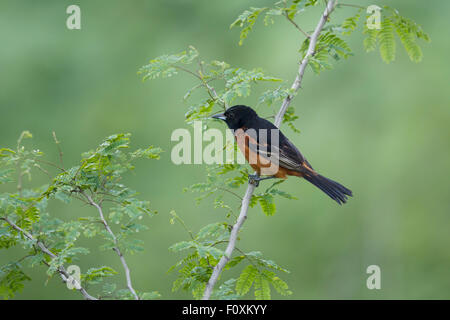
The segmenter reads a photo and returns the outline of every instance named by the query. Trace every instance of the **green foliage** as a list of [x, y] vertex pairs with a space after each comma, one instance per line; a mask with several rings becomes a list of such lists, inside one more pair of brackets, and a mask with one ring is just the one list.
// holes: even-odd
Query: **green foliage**
[[395, 59], [395, 55], [396, 47], [394, 35], [394, 26], [392, 22], [389, 18], [385, 18], [381, 24], [381, 29], [379, 32], [379, 46], [380, 54], [383, 60], [387, 63], [391, 62]]
[[0, 296], [6, 299], [13, 298], [16, 292], [21, 291], [24, 286], [23, 282], [31, 280], [32, 279], [23, 272], [19, 263], [11, 263], [1, 266], [0, 267]]
[[273, 8], [266, 7], [258, 8], [252, 7], [240, 14], [236, 20], [230, 25], [230, 29], [234, 27], [239, 27], [241, 28], [239, 45], [242, 45], [244, 41], [252, 30], [254, 25], [259, 17], [264, 14], [264, 25], [267, 26], [274, 24], [274, 17], [279, 16], [283, 16], [292, 21], [298, 14], [302, 12], [308, 7], [317, 5], [318, 0], [295, 0], [291, 1], [283, 0], [275, 3]]
[[[231, 104], [238, 98], [248, 97], [251, 93], [252, 85], [263, 82], [279, 82], [282, 80], [275, 77], [265, 75], [263, 71], [257, 68], [249, 70], [242, 68], [231, 67], [230, 65], [224, 62], [214, 60], [208, 63], [201, 60], [198, 52], [194, 47], [190, 46], [188, 51], [184, 51], [180, 53], [172, 55], [164, 55], [150, 61], [150, 63], [140, 69], [139, 74], [143, 74], [143, 80], [167, 76], [167, 74], [173, 75], [181, 71], [194, 76], [199, 82], [184, 95], [184, 100], [187, 102], [195, 90], [203, 87], [208, 95], [198, 103], [189, 105], [185, 116], [187, 123], [191, 123], [197, 120], [201, 120], [205, 122], [205, 129], [211, 115]], [[193, 64], [196, 62], [197, 70], [191, 70], [186, 67]]]
[[249, 292], [250, 289], [254, 282], [256, 277], [258, 274], [258, 270], [252, 265], [248, 265], [248, 266], [244, 268], [239, 277], [236, 283], [236, 292], [240, 295], [244, 295]]
[[286, 97], [295, 95], [295, 94], [292, 89], [287, 89], [280, 87], [277, 88], [272, 90], [268, 90], [263, 93], [260, 97], [259, 100], [259, 104], [261, 103], [265, 103], [269, 106], [271, 106], [276, 102], [283, 101]]
[[368, 52], [373, 51], [376, 49], [377, 43], [377, 39], [379, 34], [379, 30], [375, 29], [368, 29], [367, 26], [366, 26], [363, 33], [367, 35], [363, 42], [365, 50]]
[[[327, 69], [331, 69], [333, 67], [329, 61], [329, 57], [333, 58], [336, 62], [342, 59], [346, 59], [353, 54], [352, 53], [351, 49], [347, 43], [339, 36], [334, 32], [336, 31], [332, 29], [322, 33], [319, 37], [316, 44], [315, 53], [309, 60], [309, 65], [316, 74], [319, 74], [321, 70]], [[305, 57], [309, 44], [309, 39], [306, 39], [301, 47], [300, 52], [304, 58]]]
[[285, 282], [279, 278], [273, 270], [285, 272], [289, 272], [289, 271], [279, 266], [272, 261], [263, 259], [261, 252], [250, 252], [245, 255], [252, 263], [243, 269], [238, 279], [237, 280], [235, 289], [237, 293], [242, 296], [248, 293], [253, 285], [255, 298], [259, 300], [267, 300], [271, 298], [271, 289], [270, 284], [280, 295], [288, 295], [292, 294]]
[[181, 52], [177, 54], [168, 55], [164, 55], [154, 59], [150, 60], [149, 64], [141, 68], [138, 72], [138, 74], [144, 74], [143, 80], [151, 79], [155, 79], [159, 77], [164, 78], [170, 77], [178, 73], [180, 66], [178, 65], [186, 65], [191, 63], [198, 57], [198, 53], [196, 49], [191, 46], [185, 51]]
[[382, 14], [381, 28], [379, 30], [375, 29], [369, 29], [365, 25], [363, 33], [367, 35], [364, 41], [364, 46], [367, 52], [375, 50], [378, 44], [381, 57], [387, 63], [394, 61], [396, 54], [396, 48], [395, 33], [398, 36], [411, 61], [416, 62], [420, 62], [423, 56], [422, 51], [416, 40], [421, 39], [428, 42], [430, 41], [429, 36], [423, 31], [422, 27], [410, 19], [400, 15], [398, 11], [387, 6], [383, 6]]
[[192, 240], [179, 242], [168, 248], [175, 253], [187, 251], [187, 255], [169, 269], [169, 272], [178, 269], [178, 276], [173, 285], [173, 291], [181, 289], [191, 292], [196, 300], [202, 297], [204, 288], [211, 275], [213, 267], [223, 255], [223, 251], [217, 247], [228, 239], [230, 232], [230, 227], [225, 223], [214, 223], [206, 226], [199, 231], [195, 236], [189, 231], [181, 218], [172, 210], [171, 223], [179, 222], [189, 234]]
[[[140, 223], [143, 218], [155, 214], [148, 201], [138, 200], [136, 192], [125, 186], [122, 182], [125, 173], [134, 169], [133, 162], [139, 159], [159, 159], [161, 149], [153, 146], [129, 152], [130, 134], [117, 134], [109, 136], [94, 150], [84, 153], [79, 164], [67, 169], [42, 159], [43, 153], [38, 150], [28, 150], [22, 144], [23, 140], [32, 137], [28, 131], [24, 131], [19, 138], [16, 149], [0, 148], [0, 175], [2, 183], [13, 185], [13, 192], [0, 194], [0, 249], [7, 249], [16, 245], [22, 246], [27, 255], [20, 260], [27, 267], [46, 266], [49, 278], [59, 272], [65, 264], [72, 264], [83, 255], [90, 254], [90, 249], [76, 245], [81, 236], [89, 238], [98, 236], [104, 240], [101, 248], [111, 249], [119, 247], [125, 251], [133, 253], [142, 250], [142, 241], [133, 237], [136, 233], [147, 229], [145, 225]], [[72, 199], [80, 200], [94, 207], [94, 203], [105, 213], [109, 211], [109, 216], [99, 216], [99, 210], [93, 211], [93, 216], [79, 218], [73, 221], [65, 221], [51, 216], [47, 210], [47, 202], [56, 200], [70, 205]], [[12, 262], [1, 267], [0, 279], [0, 292], [5, 298], [10, 298], [23, 287], [23, 281], [31, 279], [24, 273], [22, 264]], [[81, 284], [85, 286], [98, 284], [106, 277], [113, 276], [118, 273], [106, 265], [99, 268], [91, 268], [81, 275]], [[26, 188], [22, 177], [27, 177], [31, 182], [32, 171], [36, 169], [51, 177], [50, 169], [43, 166], [61, 170], [52, 180], [50, 185], [46, 185], [36, 188]], [[109, 297], [126, 297], [130, 295], [116, 290], [112, 284], [108, 284], [102, 294]], [[105, 223], [113, 223], [115, 230], [115, 239], [105, 228]], [[153, 298], [154, 293], [140, 294], [145, 298]], [[41, 246], [50, 251], [52, 255], [46, 253]]]
[[343, 33], [345, 35], [349, 35], [354, 31], [356, 30], [357, 26], [357, 24], [361, 16], [361, 14], [363, 10], [361, 7], [354, 16], [349, 17], [344, 20], [341, 26], [343, 30], [342, 34]]
[[294, 121], [299, 118], [295, 113], [295, 109], [293, 106], [289, 106], [286, 111], [284, 115], [282, 123], [285, 124], [287, 124], [291, 130], [297, 133], [300, 133], [300, 130], [294, 125]]
[[[178, 262], [169, 269], [169, 273], [178, 269], [178, 275], [173, 285], [173, 291], [181, 289], [191, 292], [195, 299], [201, 299], [204, 289], [211, 275], [213, 269], [224, 253], [219, 247], [227, 244], [231, 230], [231, 225], [224, 223], [213, 223], [204, 227], [195, 235], [187, 228], [183, 220], [174, 212], [172, 212], [171, 224], [178, 222], [183, 226], [190, 236], [191, 240], [178, 242], [171, 246], [170, 250], [177, 253], [186, 252], [186, 255]], [[247, 293], [254, 283], [255, 299], [270, 299], [270, 294], [271, 290], [269, 284], [278, 292], [285, 295], [291, 294], [286, 283], [279, 278], [274, 271], [285, 272], [289, 272], [271, 260], [265, 259], [261, 252], [254, 252], [244, 253], [238, 249], [241, 254], [234, 257], [226, 264], [225, 269], [233, 268], [245, 261], [250, 262], [242, 271], [238, 279], [229, 279], [213, 291], [213, 298], [223, 300], [237, 299]]]
[[143, 300], [153, 300], [157, 299], [161, 297], [161, 295], [160, 293], [156, 291], [151, 291], [153, 292], [145, 292], [141, 294], [140, 295], [140, 299]]
[[394, 11], [395, 22], [395, 29], [399, 38], [410, 58], [414, 62], [420, 62], [423, 56], [422, 51], [419, 45], [417, 44], [416, 39], [422, 39], [428, 42], [430, 41], [429, 36], [424, 32], [420, 26], [413, 21], [407, 18], [398, 15], [397, 11]]
[[240, 35], [240, 38], [239, 45], [243, 44], [244, 39], [246, 39], [249, 33], [252, 29], [257, 19], [262, 12], [267, 10], [269, 8], [253, 8], [253, 7], [248, 10], [246, 10], [230, 25], [230, 29], [236, 26], [238, 26], [242, 28]]
[[211, 299], [216, 300], [235, 300], [239, 299], [240, 296], [236, 293], [234, 289], [236, 281], [236, 279], [231, 278], [219, 286], [218, 287], [213, 293], [211, 297]]
[[258, 202], [260, 205], [262, 210], [267, 216], [271, 216], [275, 214], [276, 210], [275, 200], [275, 196], [279, 196], [291, 200], [296, 200], [297, 198], [284, 191], [274, 188], [275, 186], [281, 184], [286, 180], [279, 180], [274, 183], [262, 193], [257, 193], [253, 195], [250, 204], [251, 207], [254, 207]]
[[97, 268], [92, 268], [88, 269], [86, 273], [82, 275], [81, 279], [84, 283], [89, 284], [97, 284], [101, 282], [102, 282], [105, 277], [110, 277], [118, 273], [113, 269], [109, 267], [105, 266]]

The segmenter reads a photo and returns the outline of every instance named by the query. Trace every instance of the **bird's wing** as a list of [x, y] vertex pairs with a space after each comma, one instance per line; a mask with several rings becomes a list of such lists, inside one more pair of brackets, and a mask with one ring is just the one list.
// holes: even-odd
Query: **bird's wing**
[[268, 143], [264, 143], [259, 139], [258, 143], [253, 139], [249, 141], [249, 148], [253, 151], [257, 152], [261, 156], [271, 161], [277, 161], [280, 166], [288, 169], [298, 171], [303, 171], [304, 167], [308, 167], [312, 170], [311, 166], [291, 141], [289, 141], [279, 130], [279, 145], [276, 144], [273, 137], [269, 134], [270, 139], [268, 139]]

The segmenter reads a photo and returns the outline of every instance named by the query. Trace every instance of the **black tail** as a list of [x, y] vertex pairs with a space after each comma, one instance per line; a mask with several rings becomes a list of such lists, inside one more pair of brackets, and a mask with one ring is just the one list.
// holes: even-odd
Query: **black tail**
[[340, 184], [332, 180], [320, 175], [306, 174], [305, 173], [304, 178], [320, 189], [339, 204], [346, 203], [347, 199], [347, 196], [352, 196], [352, 191], [346, 188]]

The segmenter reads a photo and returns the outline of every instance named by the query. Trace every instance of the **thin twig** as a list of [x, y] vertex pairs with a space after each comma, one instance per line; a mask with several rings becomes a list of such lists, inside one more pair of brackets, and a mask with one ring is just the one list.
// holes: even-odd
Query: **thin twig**
[[174, 218], [180, 222], [182, 226], [189, 235], [191, 239], [195, 241], [195, 238], [192, 232], [186, 225], [184, 222], [184, 220], [179, 217], [174, 211], [173, 213], [171, 213]]
[[86, 198], [89, 204], [93, 206], [98, 210], [100, 217], [101, 221], [103, 224], [106, 230], [111, 236], [113, 240], [115, 246], [113, 249], [119, 257], [125, 271], [127, 286], [130, 291], [133, 295], [136, 300], [139, 300], [139, 297], [133, 287], [130, 274], [130, 270], [122, 253], [118, 246], [118, 242], [117, 238], [111, 229], [104, 216], [103, 211], [101, 206], [93, 200], [91, 196], [82, 191], [80, 193]]
[[63, 172], [65, 172], [67, 171], [63, 168], [55, 164], [44, 160], [38, 159], [33, 159], [37, 162], [45, 164], [51, 166], [60, 170]]
[[[242, 200], [242, 204], [239, 217], [232, 229], [227, 247], [224, 254], [214, 268], [213, 272], [204, 290], [203, 300], [209, 300], [215, 285], [224, 267], [231, 258], [235, 246], [239, 231], [247, 217], [248, 207], [255, 188], [254, 184], [249, 183], [245, 195]], [[304, 73], [310, 57], [314, 55], [314, 50], [319, 36], [331, 12], [334, 10], [337, 0], [330, 0], [327, 5], [310, 39], [310, 43], [306, 54], [302, 61], [296, 78], [291, 88], [296, 92], [299, 90], [303, 77]], [[275, 119], [275, 125], [279, 127], [286, 111], [293, 97], [292, 95], [285, 98]]]
[[219, 187], [217, 187], [218, 189], [229, 193], [233, 195], [242, 201], [242, 197], [240, 196], [236, 193], [232, 191], [225, 188]]
[[174, 68], [175, 66], [175, 68], [190, 74], [192, 75], [200, 80], [202, 80], [202, 79], [199, 75], [192, 71], [183, 67], [175, 65]]
[[362, 9], [366, 9], [366, 7], [358, 5], [352, 4], [350, 4], [340, 3], [336, 5], [339, 7], [344, 6], [357, 8]]
[[173, 66], [176, 68], [187, 73], [192, 75], [201, 81], [200, 85], [205, 87], [211, 99], [219, 101], [223, 106], [225, 111], [227, 109], [227, 105], [225, 101], [219, 97], [217, 93], [214, 88], [207, 83], [212, 79], [206, 80], [205, 79], [201, 70], [200, 71], [198, 75], [194, 72], [190, 70], [180, 66]]
[[284, 11], [284, 14], [287, 20], [295, 26], [299, 31], [305, 35], [305, 37], [310, 38], [311, 36], [305, 31], [292, 19], [291, 19], [286, 11]]
[[[58, 256], [49, 250], [41, 241], [36, 239], [29, 233], [18, 226], [7, 218], [3, 216], [1, 219], [8, 223], [11, 227], [25, 236], [25, 237], [34, 242], [37, 247], [44, 253], [49, 256], [53, 259], [57, 258]], [[81, 285], [78, 281], [69, 275], [63, 266], [59, 266], [57, 271], [61, 276], [62, 280], [66, 283], [70, 281], [73, 286], [88, 300], [99, 300], [94, 297], [87, 293], [87, 292]]]
[[19, 161], [17, 165], [18, 178], [17, 183], [17, 187], [18, 193], [20, 198], [22, 198], [22, 188], [23, 190], [22, 183], [22, 179], [23, 175], [21, 169], [21, 164]]
[[63, 158], [63, 153], [60, 147], [60, 141], [57, 139], [55, 131], [53, 131], [52, 134], [56, 145], [58, 150], [59, 156], [61, 167], [62, 168], [64, 169]]

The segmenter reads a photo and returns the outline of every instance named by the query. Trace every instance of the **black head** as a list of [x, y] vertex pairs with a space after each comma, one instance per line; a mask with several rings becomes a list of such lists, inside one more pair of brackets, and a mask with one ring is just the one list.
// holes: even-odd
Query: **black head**
[[223, 113], [212, 116], [211, 118], [220, 119], [226, 122], [229, 128], [235, 130], [243, 127], [247, 127], [247, 124], [259, 116], [255, 112], [252, 108], [242, 105], [236, 105], [229, 108]]

